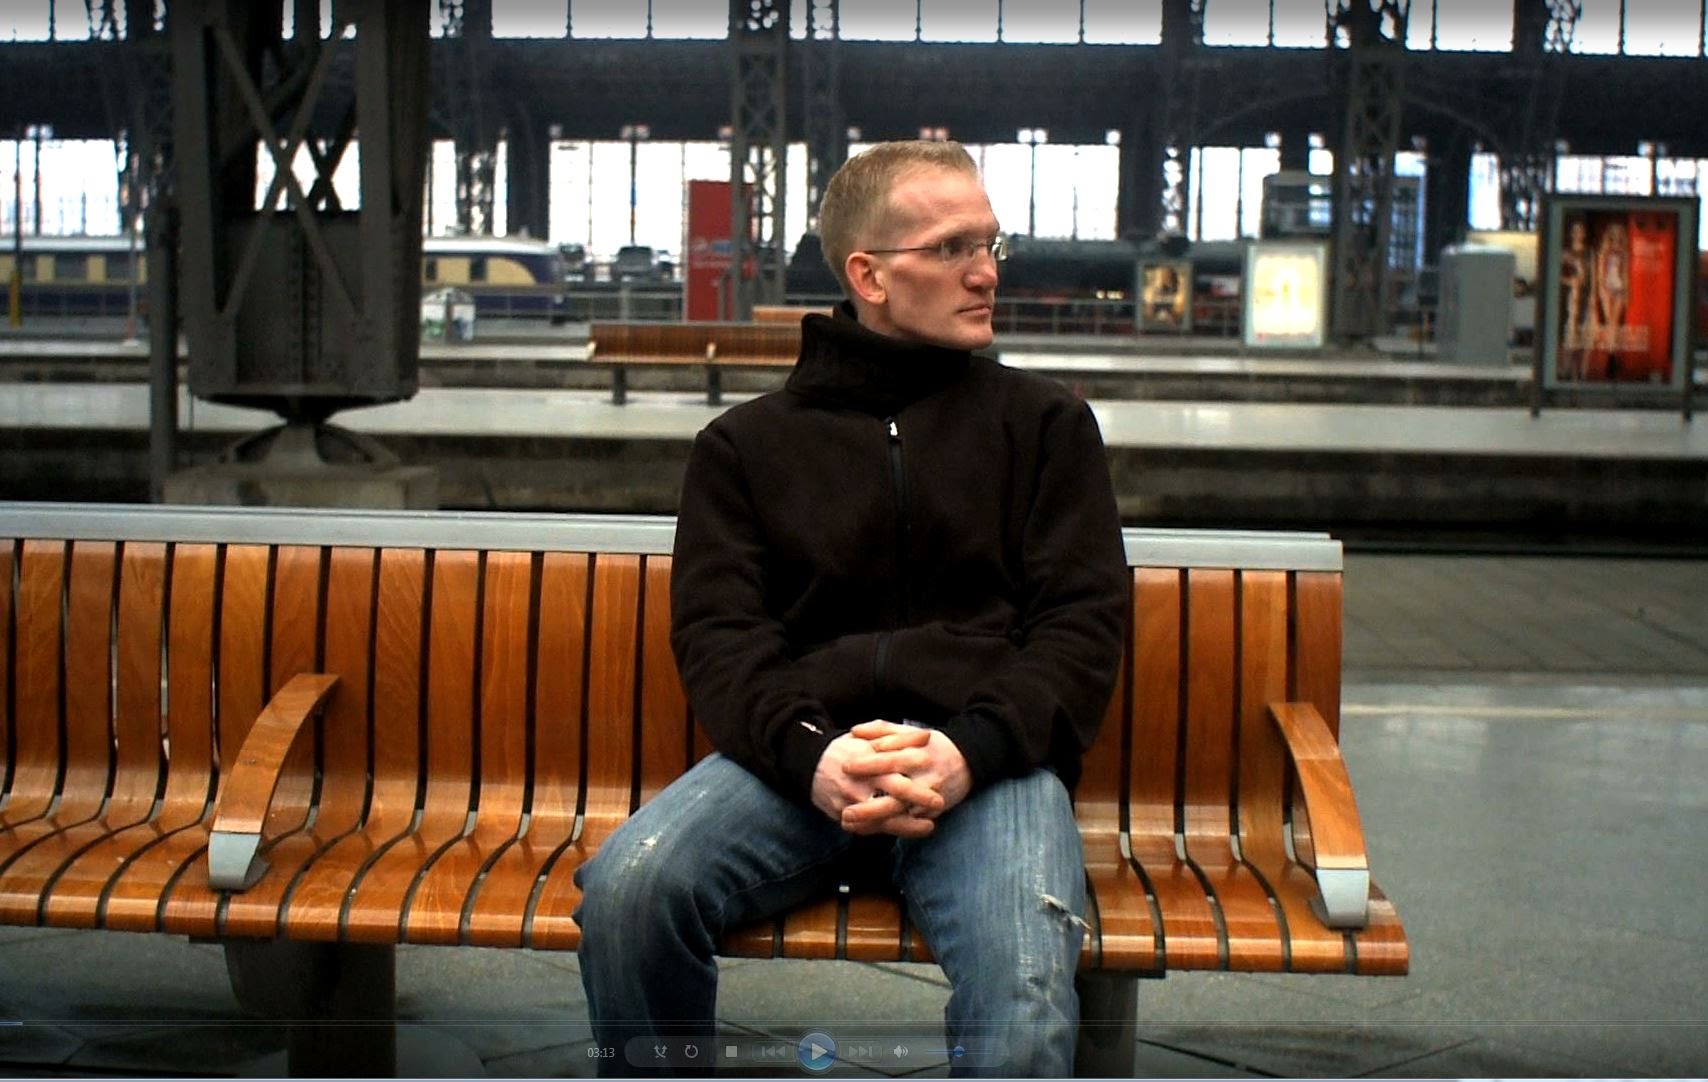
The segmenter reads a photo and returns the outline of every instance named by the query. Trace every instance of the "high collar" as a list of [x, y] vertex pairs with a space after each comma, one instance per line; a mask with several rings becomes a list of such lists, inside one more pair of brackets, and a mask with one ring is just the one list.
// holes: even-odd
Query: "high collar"
[[786, 384], [787, 390], [805, 397], [882, 414], [891, 413], [957, 380], [966, 370], [972, 355], [967, 351], [904, 341], [878, 333], [860, 324], [850, 303], [843, 301], [830, 316], [811, 314], [803, 317], [801, 357]]

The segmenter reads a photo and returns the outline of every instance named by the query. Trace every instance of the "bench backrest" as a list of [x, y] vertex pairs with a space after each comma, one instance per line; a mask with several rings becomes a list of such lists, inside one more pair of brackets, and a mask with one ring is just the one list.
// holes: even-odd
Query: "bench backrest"
[[[290, 829], [314, 815], [317, 832], [355, 826], [378, 814], [435, 805], [473, 810], [490, 829], [548, 831], [583, 817], [576, 839], [591, 846], [708, 750], [689, 715], [668, 644], [671, 519], [645, 517], [0, 504], [0, 695], [7, 822], [71, 802], [176, 801], [193, 810], [208, 804], [262, 704], [296, 672], [336, 672], [341, 682], [311, 740], [285, 774], [268, 829]], [[1285, 764], [1265, 711], [1271, 702], [1309, 701], [1337, 731], [1340, 699], [1341, 546], [1322, 535], [1127, 530], [1134, 619], [1124, 675], [1076, 796], [1086, 835], [1127, 836], [1134, 852], [1173, 850], [1177, 839], [1239, 837], [1248, 854], [1281, 846]]]
[[705, 360], [710, 358], [710, 340], [703, 330], [689, 323], [601, 322], [590, 324], [588, 338], [588, 360], [613, 359], [637, 361], [656, 360]]

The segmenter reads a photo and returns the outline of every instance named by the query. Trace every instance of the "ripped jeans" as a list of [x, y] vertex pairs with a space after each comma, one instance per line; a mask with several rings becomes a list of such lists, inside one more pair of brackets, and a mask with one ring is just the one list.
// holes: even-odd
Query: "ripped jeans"
[[[575, 916], [582, 929], [580, 966], [596, 1041], [618, 1052], [600, 1066], [614, 1074], [641, 1070], [624, 1060], [625, 1042], [635, 1036], [711, 1037], [718, 980], [714, 949], [722, 933], [811, 899], [876, 856], [877, 869], [903, 891], [909, 915], [927, 941], [953, 987], [945, 1015], [949, 1049], [961, 1043], [969, 1054], [951, 1059], [951, 1074], [1071, 1077], [1078, 1011], [1074, 977], [1083, 936], [1084, 880], [1082, 848], [1067, 791], [1047, 769], [981, 788], [939, 820], [936, 831], [924, 839], [855, 839], [819, 811], [784, 798], [737, 764], [715, 754], [702, 761], [634, 814], [575, 875], [584, 896]], [[822, 1026], [834, 1036], [835, 1019]]]

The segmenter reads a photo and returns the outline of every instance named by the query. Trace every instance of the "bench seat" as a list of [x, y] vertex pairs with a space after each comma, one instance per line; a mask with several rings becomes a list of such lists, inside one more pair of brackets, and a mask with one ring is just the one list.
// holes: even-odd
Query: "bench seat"
[[589, 329], [587, 363], [608, 366], [612, 372], [612, 401], [618, 405], [627, 401], [628, 385], [627, 375], [629, 367], [699, 367], [705, 372], [707, 404], [722, 404], [722, 372], [726, 369], [771, 369], [793, 367], [801, 346], [799, 320], [792, 322], [725, 323], [709, 322], [675, 323], [593, 323]]
[[[628, 517], [0, 504], [0, 693], [8, 752], [0, 797], [0, 921], [15, 925], [114, 929], [232, 940], [390, 945], [404, 943], [574, 950], [575, 871], [628, 815], [709, 750], [691, 720], [668, 645], [671, 520]], [[1404, 974], [1409, 948], [1393, 907], [1372, 883], [1348, 775], [1339, 754], [1341, 577], [1339, 544], [1317, 535], [1127, 530], [1133, 621], [1123, 678], [1075, 795], [1091, 899], [1082, 970], [1133, 976], [1184, 970]], [[733, 956], [929, 961], [893, 895], [848, 889], [729, 937], [721, 949]]]

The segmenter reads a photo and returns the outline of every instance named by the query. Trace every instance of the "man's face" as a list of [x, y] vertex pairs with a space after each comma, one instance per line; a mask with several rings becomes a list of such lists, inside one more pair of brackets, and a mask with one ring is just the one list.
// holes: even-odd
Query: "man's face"
[[[946, 264], [935, 250], [898, 252], [873, 255], [875, 279], [882, 285], [884, 299], [865, 310], [861, 316], [874, 331], [906, 340], [959, 349], [979, 349], [993, 341], [992, 310], [998, 276], [996, 263], [985, 246], [966, 259]], [[936, 245], [952, 237], [983, 243], [997, 234], [1000, 227], [978, 178], [951, 169], [927, 168], [906, 173], [891, 189], [891, 235], [873, 242], [873, 247], [902, 248]]]

